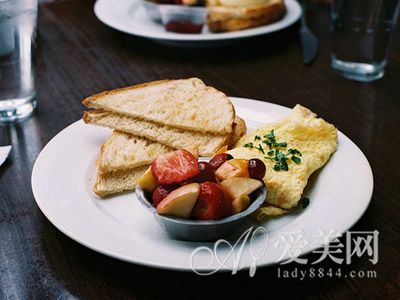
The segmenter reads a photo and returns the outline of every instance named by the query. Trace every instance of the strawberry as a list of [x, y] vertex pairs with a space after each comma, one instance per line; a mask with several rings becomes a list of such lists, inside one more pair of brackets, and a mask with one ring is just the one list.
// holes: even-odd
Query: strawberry
[[232, 205], [231, 201], [225, 198], [223, 192], [218, 184], [211, 182], [205, 182], [200, 184], [200, 193], [196, 205], [193, 210], [192, 215], [192, 219], [205, 220], [211, 220], [220, 219], [227, 216], [231, 213]]
[[153, 192], [152, 196], [152, 200], [154, 207], [157, 207], [160, 202], [170, 193], [174, 190], [178, 188], [180, 186], [174, 185], [158, 185]]
[[156, 179], [158, 184], [175, 184], [180, 183], [196, 176], [200, 173], [197, 159], [188, 151], [184, 149], [180, 149], [163, 155], [154, 160], [151, 166], [151, 170]]

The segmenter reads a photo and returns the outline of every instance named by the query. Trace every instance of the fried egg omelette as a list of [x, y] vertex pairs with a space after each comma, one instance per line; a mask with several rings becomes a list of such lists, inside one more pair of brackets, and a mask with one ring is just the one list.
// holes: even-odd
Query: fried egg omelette
[[[242, 158], [246, 159], [257, 158], [261, 159], [266, 165], [266, 172], [263, 180], [268, 190], [268, 195], [263, 207], [258, 210], [255, 215], [256, 219], [261, 219], [267, 216], [275, 216], [283, 214], [296, 207], [301, 199], [303, 191], [307, 184], [309, 178], [312, 173], [324, 165], [337, 148], [338, 140], [337, 130], [334, 125], [327, 122], [308, 109], [300, 105], [296, 105], [288, 116], [276, 122], [263, 125], [254, 131], [242, 137], [231, 150], [227, 151], [235, 158]], [[277, 163], [266, 154], [271, 151], [263, 138], [273, 130], [277, 142], [284, 142], [288, 145], [280, 150], [284, 153], [288, 149], [296, 149], [301, 152], [300, 161], [296, 162], [290, 159], [287, 160], [287, 170], [275, 170], [273, 166]], [[246, 144], [252, 147], [245, 147]]]

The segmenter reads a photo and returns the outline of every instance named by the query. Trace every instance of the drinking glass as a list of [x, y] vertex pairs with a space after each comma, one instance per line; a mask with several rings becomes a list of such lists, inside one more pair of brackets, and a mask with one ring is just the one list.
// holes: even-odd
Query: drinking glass
[[32, 62], [32, 48], [36, 30], [37, 10], [38, 3], [37, 0], [0, 0], [0, 123], [10, 122], [27, 117], [34, 111], [36, 104], [34, 82], [34, 72]]
[[399, 6], [400, 0], [334, 0], [332, 4], [332, 48], [331, 64], [334, 71], [347, 78], [359, 81], [367, 82], [381, 78], [384, 74], [385, 67], [387, 63], [387, 57], [389, 48], [399, 11]]

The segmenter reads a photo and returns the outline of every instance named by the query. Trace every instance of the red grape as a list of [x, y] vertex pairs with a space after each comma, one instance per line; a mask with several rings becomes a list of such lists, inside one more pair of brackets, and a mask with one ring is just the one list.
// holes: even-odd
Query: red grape
[[198, 163], [200, 171], [199, 176], [198, 174], [194, 180], [194, 181], [200, 183], [209, 181], [210, 182], [216, 182], [215, 172], [214, 169], [209, 163], [205, 162], [200, 162]]
[[216, 154], [209, 162], [209, 164], [215, 169], [213, 170], [217, 170], [224, 162], [228, 160], [233, 159], [232, 155], [231, 155], [227, 153], [218, 153], [220, 154]]
[[250, 177], [251, 178], [259, 180], [262, 180], [265, 175], [266, 169], [265, 164], [259, 159], [251, 159], [249, 160], [248, 169]]

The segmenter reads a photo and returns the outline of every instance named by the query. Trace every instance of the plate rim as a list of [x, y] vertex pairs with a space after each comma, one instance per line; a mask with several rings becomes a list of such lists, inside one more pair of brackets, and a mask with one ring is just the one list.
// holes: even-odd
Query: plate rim
[[[282, 20], [273, 23], [258, 27], [232, 32], [208, 34], [183, 34], [167, 32], [155, 33], [150, 35], [145, 32], [129, 30], [119, 24], [116, 20], [111, 21], [102, 11], [102, 6], [113, 0], [97, 0], [94, 5], [93, 10], [95, 15], [99, 21], [112, 28], [124, 33], [149, 39], [162, 41], [179, 43], [192, 42], [218, 42], [249, 38], [279, 31], [292, 25], [299, 20], [302, 14], [302, 8], [296, 0], [285, 0], [286, 7], [290, 7], [290, 15], [291, 19], [287, 20], [285, 24]], [[132, 1], [132, 3], [137, 2], [136, 5], [140, 5], [139, 0], [124, 0], [127, 2]], [[279, 28], [271, 30], [271, 26]]]
[[[123, 261], [149, 267], [160, 269], [187, 272], [193, 271], [189, 266], [183, 267], [166, 263], [160, 263], [149, 260], [142, 260], [119, 254], [109, 252], [96, 245], [93, 245], [77, 236], [62, 224], [54, 217], [46, 211], [44, 203], [37, 196], [35, 178], [40, 161], [45, 154], [48, 147], [54, 142], [56, 137], [67, 131], [72, 126], [82, 123], [82, 119], [79, 119], [63, 129], [52, 138], [50, 140], [43, 148], [36, 159], [31, 174], [31, 186], [34, 197], [34, 199], [40, 210], [53, 226], [54, 226], [64, 234], [73, 240], [92, 250], [107, 256]], [[337, 132], [352, 144], [361, 156], [360, 156], [365, 162], [369, 172], [367, 177], [369, 182], [367, 194], [368, 194], [368, 200], [365, 200], [364, 205], [358, 212], [357, 217], [351, 220], [349, 225], [343, 226], [337, 231], [343, 233], [358, 222], [370, 205], [373, 194], [374, 184], [373, 172], [370, 164], [367, 158], [360, 148], [353, 141], [340, 131]], [[234, 101], [252, 101], [287, 109], [292, 109], [288, 107], [270, 102], [246, 98], [234, 97], [228, 97]], [[277, 264], [279, 262], [271, 262], [258, 264], [257, 267], [264, 267]], [[318, 248], [324, 245], [322, 242], [318, 247], [313, 247], [309, 250], [302, 252], [301, 255], [305, 255]], [[201, 268], [201, 271], [207, 271], [214, 270], [214, 267], [208, 268]], [[242, 270], [246, 270], [250, 268], [250, 265], [245, 265], [239, 269]], [[233, 271], [228, 268], [223, 268], [218, 271], [221, 272]]]

